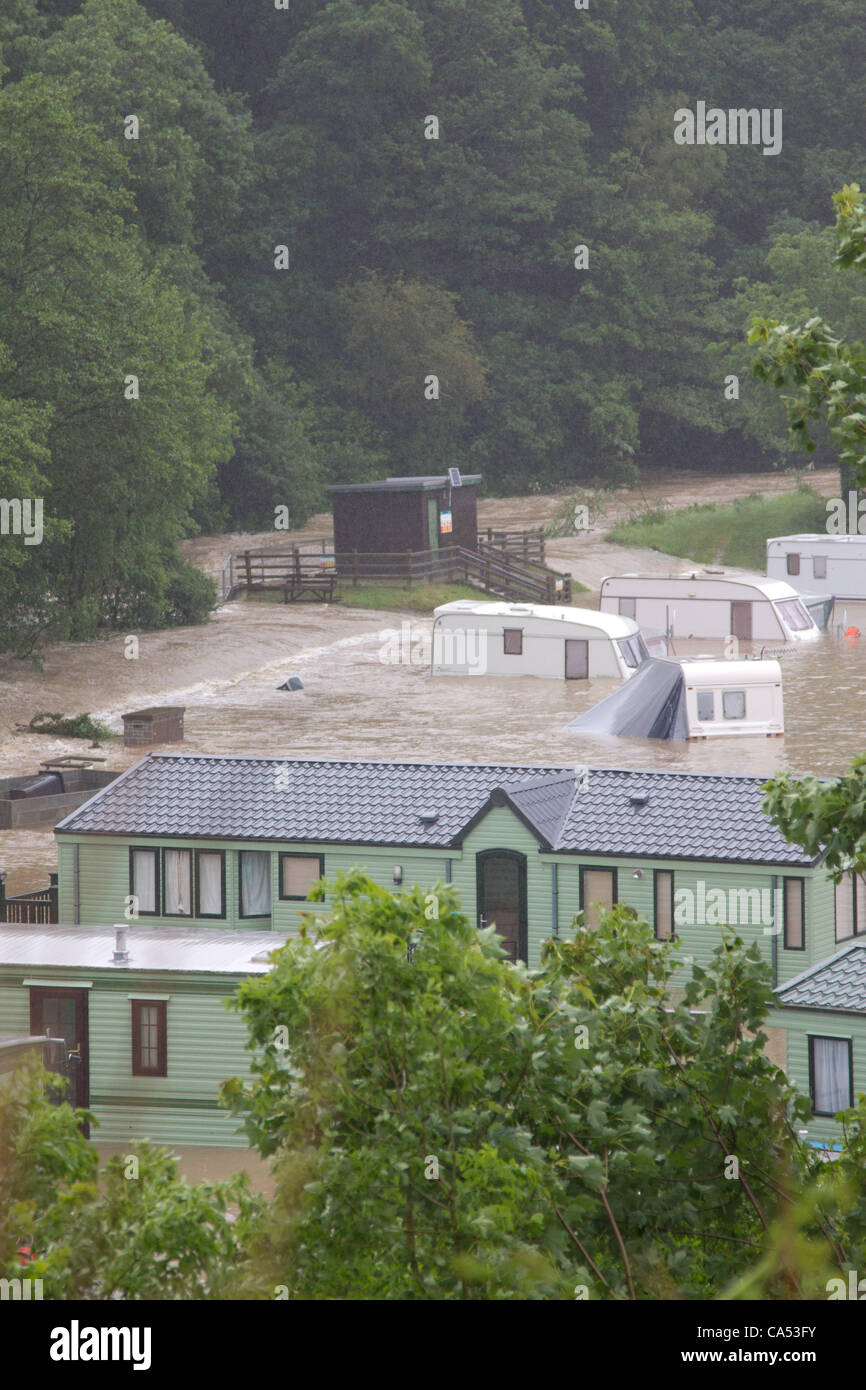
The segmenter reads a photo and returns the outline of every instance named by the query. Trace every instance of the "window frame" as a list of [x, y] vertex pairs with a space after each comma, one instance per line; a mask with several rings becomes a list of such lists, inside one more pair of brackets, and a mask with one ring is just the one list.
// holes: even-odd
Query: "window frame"
[[[746, 689], [731, 689], [722, 691], [722, 717], [726, 720], [745, 720], [747, 717]], [[726, 704], [728, 698], [734, 696], [742, 696], [742, 714], [732, 714], [727, 713]]]
[[[261, 921], [271, 920], [273, 913], [273, 900], [271, 870], [272, 866], [272, 851], [247, 849], [237, 851], [238, 920]], [[269, 861], [269, 883], [271, 887], [271, 898], [269, 912], [261, 914], [248, 914], [243, 911], [243, 885], [242, 856], [249, 853], [265, 854]]]
[[310, 902], [310, 897], [284, 893], [283, 888], [283, 861], [289, 859], [318, 859], [319, 868], [318, 879], [323, 878], [325, 874], [325, 855], [320, 853], [289, 852], [278, 852], [278, 901]]
[[[193, 889], [194, 915], [196, 919], [209, 920], [226, 920], [227, 907], [226, 894], [226, 854], [224, 850], [219, 850], [203, 848], [196, 848], [194, 852], [194, 885]], [[218, 855], [220, 859], [220, 870], [222, 911], [218, 913], [203, 913], [200, 909], [199, 878], [199, 858], [201, 854]]]
[[[194, 871], [194, 857], [192, 848], [172, 846], [162, 846], [160, 856], [160, 866], [162, 874], [162, 890], [160, 900], [162, 910], [160, 915], [164, 917], [179, 920], [189, 920], [194, 918], [195, 898]], [[165, 887], [167, 880], [167, 875], [165, 869], [165, 854], [170, 853], [189, 854], [190, 908], [189, 913], [168, 912], [165, 901]]]
[[[696, 717], [699, 723], [712, 722], [716, 722], [715, 705], [715, 690], [704, 688], [695, 691], [696, 701]], [[711, 710], [710, 716], [701, 713], [701, 701], [709, 698]]]
[[[828, 1035], [817, 1035], [807, 1034], [808, 1047], [809, 1093], [813, 1116], [833, 1118], [840, 1110], [852, 1108], [854, 1101], [853, 1050], [853, 1039], [849, 1037], [843, 1037]], [[849, 1095], [847, 1104], [833, 1111], [817, 1110], [815, 1103], [814, 1058], [814, 1041], [826, 1041], [846, 1044], [848, 1051], [848, 1077]]]
[[[524, 629], [520, 628], [504, 628], [502, 629], [503, 639], [503, 655], [515, 655], [522, 656], [524, 644]], [[515, 634], [519, 637], [519, 650], [515, 651], [508, 650], [507, 638]]]
[[799, 576], [801, 569], [801, 552], [786, 552], [786, 573], [791, 576]]
[[[611, 908], [618, 904], [618, 868], [609, 866], [604, 866], [590, 863], [579, 865], [579, 908], [580, 912], [586, 912], [587, 908], [585, 893], [585, 873], [590, 872], [602, 872], [612, 876], [612, 889]], [[587, 921], [586, 926], [590, 931], [598, 929]]]
[[[783, 876], [783, 890], [782, 907], [783, 929], [782, 933], [783, 949], [795, 951], [806, 951], [806, 919], [805, 878], [796, 876]], [[801, 945], [790, 945], [788, 939], [788, 891], [789, 885], [798, 885], [800, 889], [800, 921]]]
[[850, 906], [852, 930], [849, 934], [843, 937], [838, 936], [838, 889], [842, 884], [834, 885], [834, 939], [836, 943], [852, 941], [861, 936], [866, 936], [866, 915], [864, 921], [862, 929], [860, 929], [857, 902], [857, 877], [862, 877], [866, 886], [866, 875], [856, 875], [849, 870], [845, 870], [845, 875], [850, 881]]
[[[139, 998], [130, 1000], [131, 1012], [131, 1059], [133, 1076], [152, 1077], [168, 1077], [167, 1042], [167, 1001], [154, 999]], [[142, 1034], [141, 1012], [145, 1008], [155, 1008], [157, 1012], [157, 1066], [153, 1068], [145, 1068], [140, 1061]]]
[[129, 850], [129, 897], [139, 898], [135, 887], [135, 855], [145, 853], [152, 855], [155, 861], [154, 872], [154, 899], [155, 907], [151, 910], [145, 910], [138, 906], [138, 916], [144, 916], [159, 917], [161, 904], [161, 870], [162, 858], [159, 846], [152, 846], [130, 845]]
[[[653, 930], [655, 939], [662, 941], [675, 940], [677, 935], [674, 911], [675, 907], [675, 875], [673, 870], [653, 869]], [[666, 936], [660, 936], [658, 929], [658, 911], [659, 877], [666, 875], [670, 877], [670, 933]]]
[[784, 599], [778, 599], [774, 601], [777, 614], [786, 628], [793, 632], [800, 632], [809, 630], [814, 625], [808, 612], [798, 596]]
[[629, 670], [637, 670], [646, 658], [641, 651], [640, 643], [636, 640], [640, 634], [636, 634], [632, 636], [614, 639], [620, 656], [623, 662]]

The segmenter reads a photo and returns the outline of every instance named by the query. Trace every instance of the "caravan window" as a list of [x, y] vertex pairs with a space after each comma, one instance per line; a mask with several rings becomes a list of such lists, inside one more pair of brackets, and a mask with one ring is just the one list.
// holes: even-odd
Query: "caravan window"
[[672, 871], [654, 870], [654, 933], [657, 939], [673, 939], [676, 934], [674, 926], [674, 875]]
[[809, 616], [798, 599], [778, 602], [776, 606], [788, 628], [795, 632], [807, 629], [812, 625]]
[[723, 715], [725, 719], [744, 719], [746, 714], [746, 707], [745, 692], [741, 690], [724, 691], [722, 695], [723, 705]]
[[813, 565], [813, 577], [817, 579], [825, 579], [827, 576], [827, 558], [824, 556], [814, 556], [812, 561]]
[[805, 934], [804, 929], [805, 921], [804, 898], [805, 880], [798, 877], [784, 877], [783, 917], [784, 921], [784, 945], [785, 949], [800, 950], [805, 949]]
[[503, 653], [507, 655], [511, 654], [516, 655], [522, 655], [523, 651], [523, 629], [503, 629]]
[[853, 876], [847, 872], [835, 887], [835, 937], [837, 942], [846, 940], [852, 937], [866, 934], [866, 878], [862, 875]]
[[618, 606], [619, 615], [634, 619], [636, 616], [636, 599], [633, 597], [619, 597]]
[[617, 645], [624, 661], [627, 666], [632, 669], [640, 666], [647, 655], [646, 647], [639, 635], [634, 637], [617, 640]]
[[710, 691], [697, 691], [697, 717], [699, 722], [713, 722], [715, 719], [714, 700], [714, 692]]
[[789, 553], [786, 558], [787, 562], [787, 573], [795, 576], [800, 574], [800, 557], [799, 553]]
[[810, 1092], [814, 1114], [833, 1116], [840, 1111], [853, 1106], [852, 1063], [851, 1039], [814, 1036], [809, 1036], [809, 1070]]

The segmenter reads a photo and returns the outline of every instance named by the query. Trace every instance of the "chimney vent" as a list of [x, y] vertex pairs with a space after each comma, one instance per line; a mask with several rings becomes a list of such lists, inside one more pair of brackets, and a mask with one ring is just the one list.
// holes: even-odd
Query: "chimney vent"
[[112, 959], [112, 963], [116, 965], [125, 965], [129, 963], [130, 956], [127, 946], [127, 928], [124, 926], [116, 926], [115, 930], [116, 934], [115, 944], [115, 948]]

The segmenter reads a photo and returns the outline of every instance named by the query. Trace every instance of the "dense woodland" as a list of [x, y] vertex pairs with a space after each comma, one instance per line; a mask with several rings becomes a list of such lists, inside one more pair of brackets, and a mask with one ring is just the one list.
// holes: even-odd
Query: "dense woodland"
[[[35, 635], [89, 637], [101, 628], [189, 621], [208, 609], [208, 582], [176, 558], [176, 539], [197, 530], [270, 527], [278, 505], [299, 522], [324, 502], [326, 483], [456, 465], [483, 473], [489, 491], [524, 491], [632, 479], [644, 467], [766, 470], [796, 462], [779, 396], [752, 378], [746, 331], [753, 314], [801, 320], [819, 311], [841, 332], [858, 336], [865, 296], [833, 268], [832, 192], [861, 177], [866, 39], [858, 0], [738, 0], [736, 6], [692, 0], [596, 0], [581, 12], [568, 0], [296, 0], [283, 10], [268, 0], [3, 0], [0, 24], [0, 496], [46, 499], [43, 544], [5, 535], [0, 546], [0, 646], [26, 648]], [[783, 109], [783, 150], [767, 158], [758, 147], [678, 146], [673, 139], [675, 109], [698, 102]], [[740, 399], [725, 399], [726, 374], [740, 375]], [[424, 398], [429, 375], [440, 378], [440, 399]], [[575, 246], [588, 247], [588, 268], [576, 269]]]

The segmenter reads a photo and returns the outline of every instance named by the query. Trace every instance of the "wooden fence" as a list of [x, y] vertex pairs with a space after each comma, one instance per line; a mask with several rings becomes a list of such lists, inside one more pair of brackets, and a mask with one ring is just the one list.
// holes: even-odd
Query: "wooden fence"
[[[544, 539], [541, 532], [491, 532], [479, 536], [477, 552], [453, 545], [431, 550], [384, 553], [355, 550], [337, 553], [323, 547], [328, 543], [308, 542], [285, 549], [235, 551], [226, 566], [235, 586], [256, 590], [280, 587], [288, 598], [309, 590], [333, 599], [341, 583], [356, 587], [366, 580], [389, 580], [410, 589], [414, 584], [463, 582], [508, 600], [555, 604], [571, 602], [571, 576], [550, 571], [543, 563]], [[300, 581], [321, 575], [321, 582], [306, 585]], [[323, 581], [333, 578], [333, 585]]]
[[58, 924], [58, 873], [52, 872], [49, 876], [49, 887], [10, 897], [6, 896], [6, 880], [5, 873], [0, 873], [0, 922], [39, 925]]
[[545, 537], [543, 529], [503, 531], [489, 528], [483, 532], [479, 532], [477, 538], [479, 552], [483, 545], [492, 546], [516, 558], [543, 566], [545, 562]]

